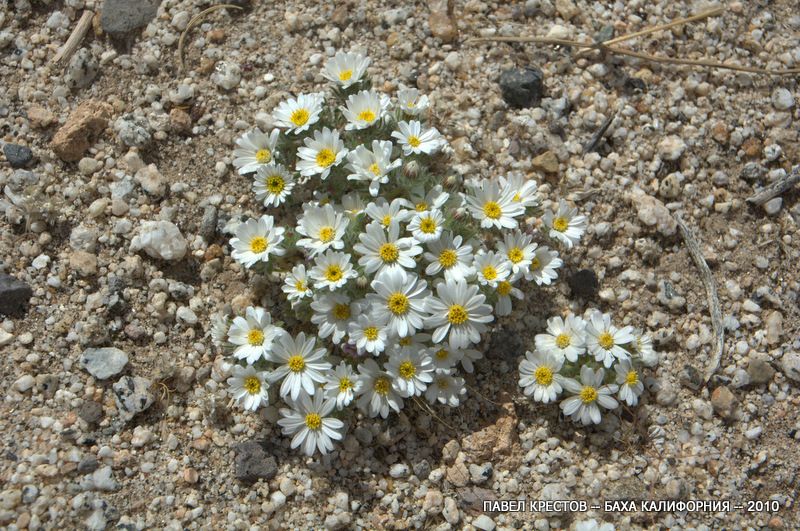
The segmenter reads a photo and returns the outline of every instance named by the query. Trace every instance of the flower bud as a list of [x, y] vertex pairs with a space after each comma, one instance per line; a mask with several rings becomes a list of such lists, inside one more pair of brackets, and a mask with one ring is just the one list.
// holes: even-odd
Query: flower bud
[[420, 166], [418, 162], [414, 160], [411, 160], [403, 166], [402, 170], [405, 177], [410, 178], [414, 178], [418, 177], [420, 170]]

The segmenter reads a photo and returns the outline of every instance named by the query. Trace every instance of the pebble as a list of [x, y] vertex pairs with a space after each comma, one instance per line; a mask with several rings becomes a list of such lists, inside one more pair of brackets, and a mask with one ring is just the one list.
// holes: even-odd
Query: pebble
[[100, 468], [99, 468], [92, 473], [92, 485], [95, 490], [110, 491], [116, 490], [117, 484], [112, 475], [112, 470], [111, 466], [105, 466]]
[[163, 196], [166, 191], [166, 185], [163, 177], [155, 164], [150, 164], [139, 169], [136, 173], [134, 179], [142, 188], [148, 194], [157, 198]]
[[654, 226], [658, 232], [665, 236], [671, 236], [675, 234], [677, 230], [677, 224], [667, 207], [658, 199], [643, 193], [633, 195], [633, 203], [636, 207], [639, 220], [647, 226]]
[[782, 206], [782, 201], [783, 201], [781, 197], [776, 197], [769, 200], [762, 205], [767, 215], [773, 216], [777, 215], [780, 211]]
[[533, 67], [526, 68], [513, 68], [505, 70], [501, 74], [499, 82], [503, 99], [510, 106], [514, 108], [526, 108], [539, 106], [543, 95], [543, 74], [540, 69]]
[[783, 335], [783, 315], [778, 311], [772, 311], [767, 317], [765, 321], [766, 329], [766, 339], [768, 344], [773, 345], [779, 344]]
[[402, 463], [397, 463], [391, 467], [389, 472], [391, 477], [395, 479], [405, 477], [409, 475], [409, 468], [406, 464]]
[[681, 137], [674, 135], [670, 135], [661, 140], [658, 145], [658, 153], [664, 160], [673, 161], [679, 159], [686, 149], [686, 145], [684, 141]]
[[152, 405], [154, 398], [152, 391], [152, 381], [141, 377], [122, 376], [112, 387], [114, 394], [115, 402], [121, 418], [126, 421], [130, 420], [139, 413], [145, 411]]
[[2, 328], [0, 328], [0, 347], [7, 346], [13, 341], [14, 337], [13, 335]]
[[75, 251], [70, 254], [69, 263], [70, 268], [81, 276], [84, 277], [95, 275], [97, 271], [97, 258], [95, 255], [85, 251]]
[[148, 120], [143, 116], [139, 116], [132, 114], [125, 114], [116, 120], [114, 127], [120, 141], [125, 145], [131, 147], [143, 147], [150, 143], [152, 137]]
[[228, 61], [221, 61], [216, 65], [214, 73], [211, 76], [211, 81], [224, 90], [230, 90], [238, 86], [241, 80], [241, 69], [238, 64]]
[[31, 389], [35, 385], [35, 381], [34, 376], [27, 374], [21, 376], [12, 384], [12, 388], [19, 392], [25, 392]]
[[784, 375], [793, 381], [800, 383], [800, 353], [796, 352], [785, 352], [781, 360], [781, 365]]
[[153, 432], [147, 428], [143, 426], [136, 426], [133, 431], [131, 439], [131, 445], [136, 448], [140, 448], [146, 445], [153, 440], [154, 436]]
[[[236, 454], [235, 460], [234, 473], [236, 479], [243, 482], [251, 483], [261, 479], [268, 480], [273, 478], [277, 473], [277, 464], [275, 459], [272, 455], [268, 454], [263, 445], [257, 441], [247, 441], [233, 446]], [[285, 503], [285, 497], [282, 493], [278, 493], [283, 497]]]
[[103, 417], [103, 409], [100, 403], [92, 401], [85, 401], [78, 410], [78, 416], [88, 424], [91, 425], [97, 424]]
[[198, 318], [194, 311], [193, 311], [188, 307], [182, 306], [177, 309], [176, 313], [176, 317], [181, 321], [191, 326], [197, 324]]
[[445, 519], [449, 524], [453, 525], [457, 524], [460, 520], [460, 515], [458, 507], [454, 499], [450, 497], [446, 497], [444, 501], [444, 507], [442, 513]]
[[751, 383], [757, 385], [766, 384], [770, 382], [774, 376], [775, 370], [768, 362], [762, 359], [754, 359], [749, 362], [747, 369], [747, 373]]
[[91, 146], [96, 136], [104, 130], [112, 113], [112, 107], [106, 103], [93, 100], [87, 100], [79, 105], [69, 116], [67, 120], [55, 134], [51, 143], [51, 147], [58, 157], [65, 161], [78, 161]]
[[491, 463], [487, 462], [480, 465], [474, 464], [470, 464], [469, 467], [470, 478], [473, 484], [483, 484], [491, 478], [493, 473], [493, 467]]
[[754, 427], [748, 430], [744, 433], [745, 437], [749, 440], [754, 440], [758, 438], [762, 434], [763, 430], [763, 428], [759, 426]]
[[93, 174], [101, 168], [102, 164], [101, 162], [93, 158], [85, 157], [80, 160], [78, 164], [78, 168], [81, 174], [89, 176]]
[[21, 315], [27, 307], [28, 302], [33, 294], [32, 288], [26, 283], [16, 278], [0, 272], [0, 313], [11, 316]]
[[442, 510], [444, 499], [442, 494], [439, 490], [433, 489], [427, 492], [424, 499], [422, 508], [427, 514], [434, 515], [439, 514]]
[[187, 252], [187, 243], [177, 226], [168, 221], [143, 221], [140, 226], [138, 234], [131, 241], [130, 250], [134, 252], [142, 250], [151, 257], [168, 261], [181, 260]]
[[772, 103], [775, 108], [779, 110], [789, 110], [795, 105], [795, 101], [791, 92], [785, 88], [776, 88], [772, 94]]
[[496, 526], [495, 522], [488, 516], [484, 514], [477, 516], [472, 522], [472, 525], [476, 528], [485, 531], [493, 531]]
[[112, 347], [104, 348], [91, 348], [84, 350], [80, 358], [80, 365], [94, 377], [100, 380], [107, 379], [120, 373], [128, 363], [128, 355], [122, 350]]
[[100, 23], [103, 31], [114, 37], [122, 37], [136, 30], [145, 26], [155, 17], [160, 0], [105, 0], [101, 9]]
[[712, 392], [711, 399], [711, 404], [715, 412], [724, 419], [731, 419], [733, 415], [736, 402], [736, 398], [733, 393], [729, 390], [727, 386], [719, 386]]
[[458, 38], [458, 28], [455, 20], [448, 12], [447, 7], [448, 3], [447, 0], [434, 0], [429, 4], [430, 12], [428, 20], [428, 26], [433, 37], [440, 39], [444, 43], [452, 43]]
[[553, 174], [558, 172], [559, 168], [559, 162], [557, 157], [553, 152], [548, 150], [538, 155], [531, 160], [532, 167], [545, 173]]
[[65, 71], [64, 79], [67, 86], [73, 90], [85, 88], [91, 85], [99, 72], [99, 64], [89, 49], [85, 48], [81, 48], [72, 57]]
[[33, 160], [33, 153], [31, 149], [25, 146], [9, 143], [3, 144], [3, 152], [7, 160], [12, 168], [24, 168]]

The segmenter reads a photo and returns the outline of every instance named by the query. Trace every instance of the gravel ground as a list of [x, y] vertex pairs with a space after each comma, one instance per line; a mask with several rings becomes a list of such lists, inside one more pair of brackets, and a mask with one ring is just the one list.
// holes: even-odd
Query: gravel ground
[[[178, 67], [178, 38], [190, 19], [213, 1], [122, 2], [111, 0], [66, 68], [49, 64], [85, 8], [100, 12], [101, 0], [17, 1], [0, 6], [0, 128], [5, 159], [0, 158], [0, 271], [24, 283], [16, 287], [0, 276], [0, 366], [4, 399], [0, 403], [0, 526], [7, 528], [350, 528], [566, 528], [588, 517], [626, 528], [793, 528], [800, 517], [797, 507], [800, 383], [798, 272], [800, 206], [796, 189], [760, 208], [744, 202], [756, 189], [780, 178], [799, 162], [797, 80], [652, 64], [626, 59], [572, 59], [568, 50], [521, 44], [465, 44], [471, 36], [537, 34], [590, 40], [607, 25], [621, 34], [689, 15], [704, 6], [662, 1], [615, 2], [611, 8], [590, 1], [454, 2], [458, 36], [438, 3], [351, 0], [340, 4], [273, 1], [209, 15], [186, 39], [184, 72]], [[246, 180], [230, 166], [233, 141], [290, 93], [318, 89], [321, 64], [338, 49], [369, 53], [374, 87], [389, 91], [400, 82], [418, 87], [433, 100], [433, 122], [453, 144], [455, 172], [491, 176], [517, 169], [538, 180], [544, 198], [567, 197], [590, 217], [589, 233], [568, 259], [563, 277], [588, 268], [597, 274], [599, 290], [577, 298], [566, 283], [527, 294], [526, 302], [496, 325], [475, 374], [468, 379], [470, 399], [458, 410], [438, 410], [440, 420], [413, 406], [389, 422], [358, 421], [334, 454], [307, 460], [291, 450], [277, 427], [274, 407], [250, 415], [228, 405], [222, 360], [207, 337], [209, 316], [227, 306], [270, 305], [271, 287], [251, 280], [231, 258], [222, 228], [230, 218], [260, 213]], [[662, 358], [640, 407], [593, 429], [577, 428], [551, 408], [531, 404], [517, 389], [517, 362], [551, 314], [594, 306], [653, 333]], [[639, 39], [638, 50], [775, 68], [800, 65], [800, 18], [792, 1], [734, 2], [725, 15]], [[779, 501], [778, 512], [695, 512], [482, 513], [481, 499], [545, 500], [683, 499]], [[718, 285], [726, 331], [723, 367], [706, 387], [698, 377], [710, 360], [713, 338], [704, 287], [671, 216], [679, 213], [696, 234]], [[502, 99], [498, 79], [508, 67], [541, 68], [545, 94], [539, 106], [515, 110]], [[617, 116], [595, 152], [582, 154], [587, 139], [612, 115]], [[140, 234], [158, 228], [167, 244], [150, 248]], [[95, 348], [117, 348], [100, 363]]]

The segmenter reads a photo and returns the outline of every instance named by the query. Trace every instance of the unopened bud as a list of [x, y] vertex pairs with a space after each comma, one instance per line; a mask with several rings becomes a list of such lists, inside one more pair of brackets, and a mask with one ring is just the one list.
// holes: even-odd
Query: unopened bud
[[418, 177], [420, 170], [419, 163], [414, 160], [407, 162], [403, 167], [403, 174], [408, 178], [414, 178]]

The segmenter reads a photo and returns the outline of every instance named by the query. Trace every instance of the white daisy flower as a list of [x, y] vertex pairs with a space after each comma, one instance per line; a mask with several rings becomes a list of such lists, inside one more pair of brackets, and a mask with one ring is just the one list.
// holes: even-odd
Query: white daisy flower
[[463, 350], [450, 348], [447, 344], [434, 345], [430, 351], [430, 356], [436, 369], [450, 369], [460, 362], [463, 357]]
[[502, 242], [498, 242], [497, 251], [509, 261], [511, 268], [512, 276], [515, 280], [528, 273], [531, 264], [535, 256], [537, 244], [531, 241], [533, 237], [518, 230], [515, 230], [504, 233]]
[[312, 336], [307, 339], [304, 332], [300, 332], [295, 339], [287, 333], [281, 335], [273, 345], [272, 351], [266, 357], [279, 365], [269, 376], [271, 384], [283, 379], [280, 390], [280, 396], [285, 397], [289, 396], [296, 401], [302, 391], [312, 396], [315, 392], [315, 383], [325, 383], [325, 378], [324, 374], [331, 368], [331, 364], [324, 360], [326, 353], [326, 349], [322, 348], [315, 350], [316, 338]]
[[319, 93], [314, 93], [310, 94], [301, 94], [296, 98], [291, 98], [288, 100], [280, 103], [273, 113], [273, 117], [275, 124], [279, 127], [287, 129], [287, 132], [292, 132], [298, 134], [309, 129], [310, 126], [318, 122], [324, 100], [323, 94]]
[[639, 373], [632, 365], [630, 360], [621, 360], [615, 365], [616, 377], [616, 382], [619, 386], [620, 384], [618, 398], [629, 406], [634, 406], [638, 403], [638, 399], [644, 390], [644, 386], [640, 379]]
[[244, 359], [250, 366], [263, 357], [266, 358], [273, 345], [274, 340], [283, 333], [282, 329], [272, 325], [271, 315], [262, 308], [252, 307], [246, 307], [245, 317], [239, 316], [235, 317], [228, 333], [228, 341], [236, 346], [232, 356], [238, 359]]
[[227, 379], [230, 394], [237, 402], [242, 404], [245, 410], [255, 411], [262, 405], [268, 405], [268, 393], [269, 385], [266, 381], [267, 372], [257, 372], [251, 364], [244, 367], [235, 364], [232, 369], [232, 376]]
[[483, 253], [477, 254], [474, 259], [473, 269], [476, 271], [478, 282], [482, 285], [486, 285], [497, 288], [498, 283], [507, 279], [510, 272], [507, 261], [502, 255], [490, 251]]
[[344, 245], [342, 239], [349, 221], [342, 213], [337, 213], [332, 205], [327, 204], [323, 206], [310, 206], [305, 208], [296, 230], [300, 235], [307, 236], [297, 242], [298, 246], [308, 249], [312, 258], [330, 248], [337, 249], [342, 249]]
[[463, 369], [468, 373], [474, 373], [474, 366], [473, 362], [483, 358], [483, 353], [475, 349], [466, 348], [468, 349], [461, 349], [461, 364]]
[[350, 263], [350, 255], [343, 253], [334, 251], [329, 249], [325, 254], [317, 256], [314, 267], [310, 271], [309, 275], [315, 282], [315, 288], [320, 289], [327, 288], [332, 291], [345, 285], [349, 279], [354, 278], [358, 275]]
[[439, 283], [436, 287], [438, 297], [428, 297], [426, 304], [426, 310], [431, 314], [426, 323], [428, 328], [436, 327], [432, 337], [434, 343], [441, 343], [449, 334], [449, 343], [451, 348], [466, 348], [472, 343], [480, 343], [480, 334], [487, 329], [486, 323], [491, 322], [494, 318], [491, 313], [491, 306], [484, 304], [485, 296], [478, 293], [478, 286], [470, 285], [464, 280], [448, 280]]
[[601, 362], [609, 369], [616, 359], [629, 360], [631, 354], [622, 346], [634, 341], [633, 327], [627, 326], [619, 329], [611, 323], [611, 315], [595, 311], [590, 316], [586, 323], [586, 346], [589, 352], [595, 356], [596, 361]]
[[385, 372], [381, 370], [376, 362], [370, 358], [358, 366], [360, 385], [360, 396], [357, 401], [357, 406], [371, 417], [380, 416], [385, 419], [391, 411], [399, 412], [404, 402], [393, 387], [391, 377]]
[[274, 227], [274, 218], [268, 214], [256, 219], [249, 219], [238, 226], [235, 232], [235, 237], [229, 241], [232, 248], [231, 255], [236, 261], [249, 268], [260, 262], [268, 262], [270, 253], [281, 257], [286, 252], [280, 245], [284, 238], [284, 227]]
[[437, 402], [453, 407], [457, 407], [460, 403], [461, 397], [466, 394], [465, 382], [463, 378], [456, 375], [453, 370], [447, 369], [437, 369], [433, 377], [432, 381], [428, 386], [425, 395], [426, 399], [432, 404]]
[[451, 195], [444, 191], [442, 185], [436, 185], [424, 195], [422, 189], [418, 189], [412, 190], [411, 197], [411, 203], [418, 214], [429, 210], [441, 210]]
[[341, 88], [346, 89], [352, 85], [358, 83], [363, 77], [370, 62], [370, 58], [357, 53], [346, 53], [339, 50], [333, 58], [329, 59], [322, 73], [323, 76]]
[[431, 293], [426, 289], [427, 282], [418, 278], [416, 274], [408, 274], [400, 269], [388, 271], [384, 271], [377, 275], [370, 285], [376, 293], [367, 295], [367, 300], [373, 304], [373, 311], [378, 319], [386, 319], [389, 333], [401, 337], [411, 335], [425, 327], [423, 320], [427, 317], [425, 309], [425, 300]]
[[323, 339], [332, 336], [333, 343], [338, 344], [347, 333], [351, 318], [361, 312], [362, 306], [361, 301], [351, 301], [349, 297], [342, 293], [326, 293], [322, 294], [315, 294], [310, 306], [314, 312], [311, 318], [311, 322], [319, 327], [318, 336]]
[[482, 228], [500, 228], [516, 229], [518, 224], [516, 217], [524, 214], [525, 208], [519, 203], [513, 202], [511, 191], [502, 192], [497, 181], [485, 179], [477, 186], [470, 186], [470, 193], [464, 196], [469, 211], [474, 218], [480, 220]]
[[341, 107], [342, 113], [348, 122], [345, 126], [345, 130], [358, 130], [367, 128], [381, 121], [386, 114], [389, 104], [389, 98], [385, 95], [381, 95], [374, 91], [370, 90], [364, 90], [348, 97], [345, 107]]
[[278, 206], [285, 201], [293, 189], [295, 184], [291, 172], [290, 174], [282, 164], [268, 164], [259, 167], [254, 178], [253, 185], [253, 190], [256, 195], [256, 199], [262, 202], [265, 207], [274, 206]]
[[408, 204], [407, 200], [400, 198], [396, 198], [390, 203], [383, 198], [379, 198], [375, 201], [368, 204], [365, 211], [370, 218], [379, 223], [385, 228], [389, 227], [392, 222], [401, 223], [406, 222], [414, 216], [413, 212], [407, 210]]
[[414, 238], [409, 237], [399, 238], [400, 227], [398, 223], [391, 223], [388, 227], [388, 234], [379, 223], [370, 223], [366, 228], [366, 232], [359, 234], [359, 243], [353, 246], [353, 250], [362, 255], [358, 262], [367, 274], [406, 269], [413, 269], [417, 266], [414, 257], [422, 253], [422, 248], [416, 244]]
[[212, 314], [210, 321], [211, 321], [210, 332], [211, 337], [214, 344], [219, 347], [223, 346], [226, 341], [228, 330], [230, 326], [230, 320], [227, 314], [221, 313]]
[[440, 210], [432, 210], [418, 213], [412, 218], [406, 230], [411, 232], [416, 240], [422, 243], [426, 243], [435, 241], [439, 239], [442, 233], [445, 219]]
[[446, 142], [435, 128], [423, 129], [422, 124], [418, 121], [412, 120], [408, 122], [404, 121], [398, 122], [398, 131], [392, 132], [391, 136], [397, 139], [398, 143], [403, 150], [404, 156], [423, 153], [429, 155], [439, 150]]
[[329, 371], [323, 390], [324, 390], [325, 398], [335, 400], [337, 409], [342, 409], [350, 404], [353, 400], [354, 394], [360, 391], [361, 381], [357, 379], [351, 366], [345, 362], [341, 362], [334, 370]]
[[495, 291], [497, 295], [497, 300], [495, 304], [495, 315], [500, 316], [506, 316], [512, 313], [512, 305], [511, 298], [512, 296], [521, 301], [524, 297], [523, 291], [513, 286], [513, 281], [506, 280], [498, 281]]
[[431, 334], [421, 333], [417, 333], [403, 337], [393, 337], [394, 341], [390, 343], [389, 354], [400, 350], [407, 349], [417, 351], [425, 349], [431, 338]]
[[343, 195], [341, 209], [351, 220], [357, 219], [356, 218], [365, 212], [365, 205], [359, 194], [356, 192], [353, 192]]
[[393, 378], [392, 385], [402, 398], [421, 395], [433, 378], [434, 366], [429, 356], [422, 350], [403, 349], [392, 354], [389, 359], [386, 369], [387, 373]]
[[500, 176], [499, 181], [501, 187], [504, 193], [511, 193], [513, 202], [523, 204], [521, 205], [526, 208], [538, 205], [537, 190], [537, 184], [535, 180], [527, 179], [523, 176], [518, 174], [514, 174], [506, 177]]
[[556, 358], [562, 361], [565, 359], [573, 363], [577, 361], [579, 356], [585, 353], [585, 323], [580, 317], [570, 314], [564, 319], [558, 316], [551, 317], [547, 322], [547, 334], [536, 334], [535, 339], [536, 348], [540, 351], [553, 354]]
[[304, 394], [301, 399], [295, 403], [292, 409], [281, 408], [280, 412], [283, 417], [277, 421], [284, 435], [293, 435], [290, 447], [293, 449], [301, 446], [306, 456], [312, 456], [318, 449], [320, 453], [325, 454], [333, 450], [332, 440], [342, 440], [344, 433], [344, 423], [340, 420], [329, 416], [333, 411], [336, 405], [335, 400], [324, 400], [323, 393], [316, 393], [313, 398]]
[[531, 280], [535, 281], [537, 285], [548, 285], [559, 276], [556, 269], [562, 266], [563, 262], [558, 256], [557, 251], [552, 251], [546, 246], [542, 246], [537, 249], [531, 263], [529, 270], [525, 275], [526, 280]]
[[377, 356], [386, 349], [388, 334], [385, 318], [379, 318], [374, 311], [369, 311], [360, 315], [356, 321], [351, 321], [348, 328], [349, 342], [355, 345], [360, 355], [365, 351], [373, 355]]
[[291, 272], [286, 276], [282, 290], [286, 295], [289, 302], [296, 302], [306, 297], [310, 297], [313, 293], [309, 286], [306, 270], [304, 265], [300, 264], [292, 268]]
[[339, 132], [323, 126], [323, 129], [314, 131], [314, 138], [306, 137], [304, 141], [304, 146], [299, 147], [297, 153], [298, 158], [296, 169], [304, 176], [311, 176], [319, 174], [321, 179], [325, 180], [330, 173], [332, 167], [338, 165], [346, 156], [348, 152], [339, 136]]
[[601, 420], [600, 406], [606, 409], [615, 409], [619, 404], [611, 395], [617, 392], [617, 384], [603, 385], [605, 373], [601, 367], [596, 372], [585, 364], [580, 371], [581, 383], [571, 378], [565, 378], [562, 382], [562, 387], [574, 395], [560, 402], [560, 407], [566, 416], [571, 416], [575, 422], [581, 422], [584, 426], [592, 424], [599, 424]]
[[372, 150], [367, 149], [364, 145], [360, 145], [346, 155], [349, 163], [347, 167], [353, 172], [347, 176], [348, 180], [369, 181], [369, 192], [372, 197], [377, 197], [381, 185], [389, 182], [389, 173], [402, 164], [402, 159], [391, 160], [393, 146], [390, 141], [372, 140]]
[[273, 162], [275, 155], [275, 149], [278, 139], [279, 133], [279, 129], [273, 129], [268, 137], [264, 132], [257, 128], [241, 136], [235, 142], [238, 147], [233, 150], [233, 164], [238, 170], [239, 174], [244, 175], [250, 173], [255, 172], [260, 168]]
[[569, 207], [565, 201], [561, 200], [558, 209], [554, 214], [551, 210], [545, 213], [543, 219], [545, 226], [550, 229], [549, 236], [562, 242], [569, 248], [580, 241], [582, 235], [586, 230], [588, 223], [586, 216], [581, 215], [577, 215], [577, 209]]
[[533, 353], [528, 351], [519, 366], [520, 379], [519, 384], [523, 389], [526, 396], [533, 396], [534, 401], [545, 403], [554, 402], [562, 390], [562, 385], [564, 378], [559, 372], [563, 364], [563, 359], [558, 359], [550, 353], [544, 353], [537, 351]]
[[475, 273], [472, 266], [473, 258], [473, 247], [468, 243], [463, 243], [460, 235], [453, 236], [451, 232], [447, 231], [436, 241], [432, 241], [427, 244], [429, 251], [423, 255], [429, 263], [425, 270], [426, 274], [430, 276], [436, 275], [443, 271], [445, 280], [453, 280], [464, 279]]
[[419, 89], [403, 86], [405, 85], [401, 84], [397, 93], [398, 103], [398, 108], [407, 114], [416, 116], [426, 111], [429, 106], [429, 100], [427, 95], [420, 95]]
[[633, 333], [634, 340], [631, 344], [627, 346], [632, 352], [641, 362], [645, 367], [655, 367], [658, 363], [658, 355], [653, 348], [652, 339], [649, 335], [645, 334], [640, 330], [635, 329]]

